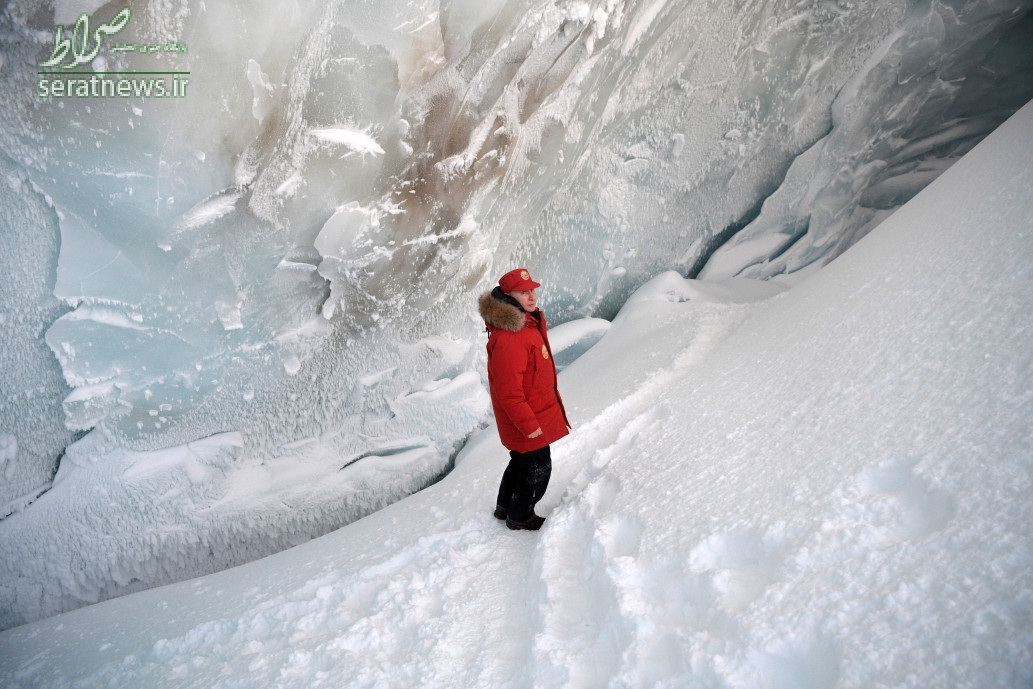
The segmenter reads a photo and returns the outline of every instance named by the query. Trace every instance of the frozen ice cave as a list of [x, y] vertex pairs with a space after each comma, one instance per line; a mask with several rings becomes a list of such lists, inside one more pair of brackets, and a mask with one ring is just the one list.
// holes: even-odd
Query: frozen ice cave
[[[4, 240], [0, 252], [0, 508], [0, 626], [9, 626], [126, 592], [237, 564], [325, 532], [437, 479], [472, 430], [490, 419], [475, 298], [511, 266], [526, 266], [544, 286], [541, 301], [552, 323], [611, 317], [634, 289], [665, 270], [708, 281], [735, 276], [791, 282], [838, 256], [1033, 97], [1033, 0], [912, 1], [440, 0], [337, 0], [326, 2], [12, 0], [0, 12], [0, 215]], [[55, 93], [50, 81], [154, 77], [180, 81], [181, 97]], [[76, 67], [84, 76], [44, 74], [40, 65], [56, 50], [58, 25], [79, 56], [93, 40], [97, 53]], [[102, 33], [126, 5], [132, 14], [117, 36]], [[80, 31], [85, 16], [97, 31]]]

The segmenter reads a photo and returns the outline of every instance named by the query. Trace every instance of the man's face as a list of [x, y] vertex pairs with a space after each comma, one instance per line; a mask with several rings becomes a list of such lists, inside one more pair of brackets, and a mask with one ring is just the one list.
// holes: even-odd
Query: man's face
[[510, 292], [509, 295], [516, 299], [525, 312], [534, 312], [536, 309], [536, 294], [534, 289], [531, 290], [515, 291]]

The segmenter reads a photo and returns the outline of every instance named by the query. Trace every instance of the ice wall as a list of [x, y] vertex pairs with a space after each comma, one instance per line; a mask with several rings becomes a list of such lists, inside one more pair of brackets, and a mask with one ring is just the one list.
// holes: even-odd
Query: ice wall
[[31, 502], [49, 485], [57, 468], [59, 458], [74, 436], [65, 426], [61, 400], [71, 392], [62, 378], [60, 367], [43, 340], [47, 328], [67, 310], [51, 293], [56, 272], [59, 234], [57, 219], [41, 194], [33, 190], [27, 177], [5, 156], [0, 153], [0, 370], [2, 374], [0, 389], [0, 520]]
[[[746, 228], [726, 237], [698, 274], [703, 279], [718, 279], [736, 274], [762, 278], [792, 272], [834, 258], [928, 184], [1033, 96], [1033, 22], [1027, 6], [1014, 3], [963, 5], [916, 3], [895, 30], [879, 44], [860, 70], [846, 82], [831, 105], [831, 132], [794, 160], [781, 186], [765, 201], [760, 213]], [[1026, 15], [996, 40], [986, 40], [998, 30], [987, 18], [997, 12], [999, 17]]]
[[[206, 508], [232, 495], [239, 476], [258, 471], [275, 478], [300, 461], [320, 466], [305, 479], [314, 487], [356, 461], [420, 451], [410, 470], [430, 480], [488, 411], [478, 373], [484, 352], [473, 301], [504, 269], [523, 264], [545, 285], [542, 302], [553, 322], [613, 314], [633, 288], [665, 269], [689, 275], [769, 277], [823, 264], [860, 236], [1031, 96], [1030, 0], [896, 3], [457, 0], [338, 0], [330, 3], [130, 2], [133, 17], [119, 39], [141, 43], [184, 42], [187, 53], [99, 54], [89, 70], [189, 70], [186, 98], [39, 98], [37, 68], [52, 48], [55, 22], [69, 25], [84, 10], [99, 22], [117, 13], [121, 3], [14, 0], [3, 9], [0, 148], [11, 161], [4, 199], [9, 226], [46, 242], [3, 255], [14, 264], [24, 250], [46, 256], [48, 288], [68, 313], [33, 281], [18, 281], [4, 297], [4, 317], [20, 303], [45, 316], [41, 324], [9, 336], [37, 354], [28, 383], [5, 361], [0, 457], [15, 484], [0, 502], [44, 491], [72, 434], [90, 432], [70, 450], [59, 480], [129, 491], [115, 467], [155, 461], [150, 452], [236, 432], [241, 442], [202, 480], [176, 464], [181, 496], [147, 518], [150, 525], [221, 518]], [[146, 542], [126, 536], [112, 552], [132, 553], [63, 577], [12, 555], [10, 576], [24, 578], [23, 601], [36, 601], [36, 587], [55, 589], [47, 611], [119, 592], [107, 577], [140, 586], [245, 559], [333, 527], [346, 517], [327, 506], [356, 498], [347, 480], [301, 497], [269, 480], [256, 531], [213, 562], [208, 543]], [[1, 523], [9, 543], [31, 537], [44, 519], [60, 559], [72, 552], [77, 529], [103, 531], [111, 520], [98, 508], [86, 520], [67, 489]], [[70, 391], [58, 381], [41, 345], [42, 331]], [[39, 410], [16, 400], [35, 384]], [[37, 448], [22, 429], [49, 418], [32, 432], [48, 439]], [[349, 520], [379, 501], [358, 496]], [[287, 515], [300, 508], [311, 523], [297, 528]], [[216, 526], [212, 542], [234, 541]], [[150, 562], [174, 551], [175, 565]], [[18, 614], [41, 615], [26, 602]]]

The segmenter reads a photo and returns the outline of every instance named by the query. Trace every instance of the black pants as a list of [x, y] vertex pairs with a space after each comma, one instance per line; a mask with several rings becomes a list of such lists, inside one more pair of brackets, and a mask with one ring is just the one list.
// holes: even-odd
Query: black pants
[[497, 504], [508, 512], [509, 517], [516, 521], [525, 521], [531, 517], [535, 506], [544, 495], [551, 475], [551, 464], [550, 445], [525, 453], [510, 451], [510, 461], [503, 475], [500, 485]]

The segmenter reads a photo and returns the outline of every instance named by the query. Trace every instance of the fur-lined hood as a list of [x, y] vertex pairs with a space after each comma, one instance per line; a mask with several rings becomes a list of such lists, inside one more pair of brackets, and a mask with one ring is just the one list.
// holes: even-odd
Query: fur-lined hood
[[519, 332], [525, 327], [527, 315], [516, 300], [502, 292], [497, 286], [493, 291], [483, 293], [479, 300], [479, 313], [487, 325], [493, 328], [515, 332]]

